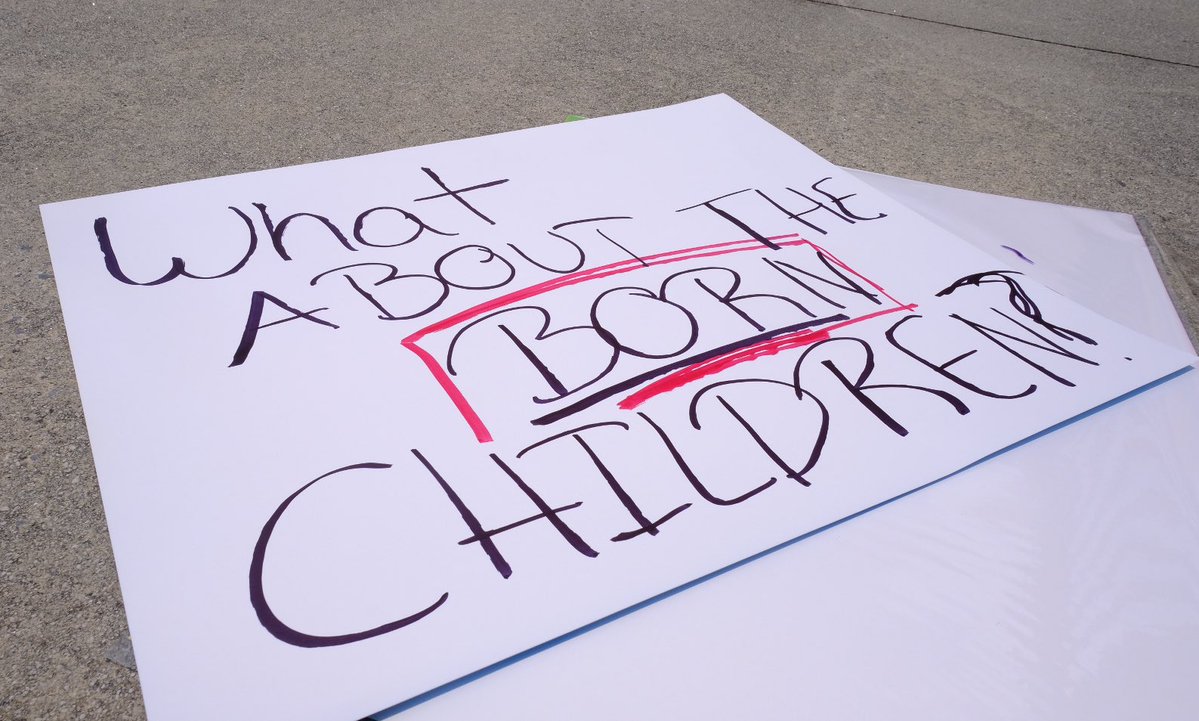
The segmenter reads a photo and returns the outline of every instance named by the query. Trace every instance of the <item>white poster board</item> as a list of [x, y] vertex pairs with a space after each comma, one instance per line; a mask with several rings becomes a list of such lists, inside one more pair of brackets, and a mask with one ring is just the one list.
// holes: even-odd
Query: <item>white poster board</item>
[[[1188, 720], [1199, 703], [1192, 669], [1199, 667], [1199, 507], [1193, 469], [1199, 467], [1199, 373], [1188, 373], [942, 482], [706, 582], [415, 705], [397, 708], [405, 721], [564, 719], [657, 719], [785, 721], [801, 713], [820, 719], [879, 719], [1119, 721], [1135, 717]], [[850, 172], [997, 258], [1021, 251], [1024, 271], [1082, 305], [1178, 349], [1192, 348], [1131, 215], [994, 196], [869, 173]]]
[[[552, 718], [595, 721], [617, 718], [788, 721], [801, 712], [812, 718], [918, 718], [927, 721], [1004, 721], [1014, 718], [1103, 721], [1133, 718], [1188, 719], [1199, 705], [1192, 669], [1199, 667], [1199, 503], [1192, 470], [1199, 466], [1199, 374], [1190, 373], [950, 477], [926, 492], [912, 494], [866, 514], [466, 683], [373, 717], [418, 721], [484, 718], [494, 721]], [[1032, 277], [1103, 315], [1189, 353], [1191, 346], [1132, 216], [979, 193], [857, 171], [849, 172], [998, 258], [1021, 252], [1020, 266]]]
[[1193, 359], [1111, 323], [1004, 267], [823, 160], [723, 95], [668, 108], [375, 155], [47, 205], [43, 210], [150, 718], [350, 718], [409, 698], [947, 475], [1018, 441], [1183, 368]]

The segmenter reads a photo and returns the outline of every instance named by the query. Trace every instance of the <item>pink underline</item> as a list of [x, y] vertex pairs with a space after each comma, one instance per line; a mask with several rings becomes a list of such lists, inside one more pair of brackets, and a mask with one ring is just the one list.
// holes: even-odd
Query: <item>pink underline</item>
[[917, 307], [914, 303], [880, 311], [829, 326], [819, 330], [804, 330], [758, 343], [679, 370], [656, 380], [618, 402], [617, 406], [622, 409], [629, 410], [637, 407], [652, 398], [713, 374], [721, 372], [736, 365], [755, 360], [761, 357], [774, 355], [785, 350], [814, 343], [828, 339], [831, 332], [853, 324], [891, 313], [911, 310]]

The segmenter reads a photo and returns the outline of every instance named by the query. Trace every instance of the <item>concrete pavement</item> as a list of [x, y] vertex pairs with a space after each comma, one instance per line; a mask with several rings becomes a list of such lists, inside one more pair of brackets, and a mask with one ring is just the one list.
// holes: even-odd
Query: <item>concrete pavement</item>
[[328, 2], [315, 5], [121, 2], [3, 1], [0, 74], [5, 102], [0, 107], [0, 302], [4, 356], [0, 377], [0, 719], [142, 718], [136, 673], [109, 660], [126, 632], [121, 600], [37, 205], [45, 202], [415, 145], [556, 122], [571, 113], [592, 116], [648, 108], [724, 91], [838, 164], [975, 190], [1133, 213], [1144, 220], [1164, 249], [1166, 277], [1193, 332], [1199, 316], [1199, 98], [1199, 9], [1184, 0], [1158, 3], [1006, 0], [971, 5], [931, 0], [857, 0], [838, 3], [775, 0], [558, 3], [542, 0], [508, 2]]

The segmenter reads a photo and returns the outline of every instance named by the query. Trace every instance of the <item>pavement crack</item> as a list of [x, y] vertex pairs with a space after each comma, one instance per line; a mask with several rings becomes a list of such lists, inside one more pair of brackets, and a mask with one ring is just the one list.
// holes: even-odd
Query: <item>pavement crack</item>
[[893, 12], [850, 5], [829, 0], [804, 0], [805, 2], [916, 21], [954, 28], [1068, 48], [1083, 50], [1190, 68], [1199, 68], [1199, 65], [1195, 64], [1106, 49], [1037, 38], [1018, 34], [952, 23]]

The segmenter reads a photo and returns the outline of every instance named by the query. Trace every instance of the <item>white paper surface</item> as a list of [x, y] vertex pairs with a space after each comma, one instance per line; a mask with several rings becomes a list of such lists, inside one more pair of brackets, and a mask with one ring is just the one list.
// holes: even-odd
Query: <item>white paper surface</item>
[[1093, 315], [980, 253], [820, 159], [724, 96], [669, 108], [376, 155], [48, 205], [43, 212], [151, 718], [349, 718], [407, 698], [933, 480], [1188, 364], [1191, 358]]
[[[917, 718], [930, 720], [1044, 718], [1065, 720], [1190, 719], [1199, 702], [1193, 669], [1199, 666], [1199, 493], [1196, 483], [1199, 374], [1190, 373], [907, 497], [518, 662], [402, 712], [405, 720], [553, 718], [793, 719], [800, 713], [821, 718]], [[1004, 244], [1024, 251], [1026, 272], [1097, 312], [1180, 349], [1192, 348], [1131, 216], [983, 194], [858, 171], [851, 173], [998, 257], [1011, 254]]]

